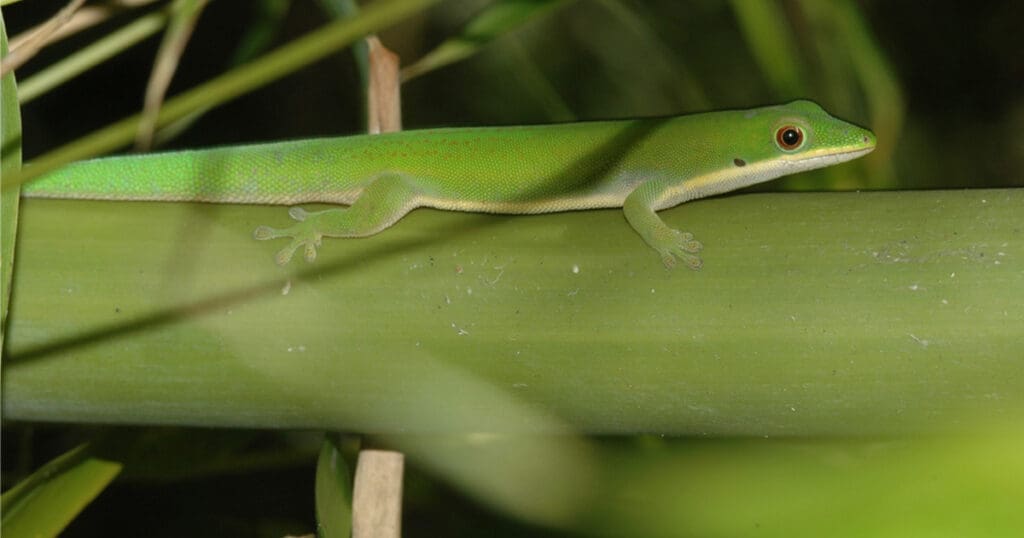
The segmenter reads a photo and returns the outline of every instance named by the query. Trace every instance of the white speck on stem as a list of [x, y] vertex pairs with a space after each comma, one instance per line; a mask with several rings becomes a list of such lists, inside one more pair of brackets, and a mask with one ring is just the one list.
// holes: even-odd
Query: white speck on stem
[[579, 274], [580, 270], [579, 266], [576, 264], [575, 264], [572, 266], [572, 270], [573, 274]]
[[284, 296], [289, 294], [292, 285], [291, 280], [287, 280], [282, 288], [281, 293]]
[[930, 343], [927, 339], [923, 339], [918, 337], [914, 334], [908, 333], [908, 337], [909, 336], [923, 347], [928, 347]]
[[500, 280], [503, 275], [504, 271], [504, 266], [496, 266], [493, 268], [499, 271], [496, 277], [492, 280], [483, 279], [483, 281], [492, 286], [496, 284]]

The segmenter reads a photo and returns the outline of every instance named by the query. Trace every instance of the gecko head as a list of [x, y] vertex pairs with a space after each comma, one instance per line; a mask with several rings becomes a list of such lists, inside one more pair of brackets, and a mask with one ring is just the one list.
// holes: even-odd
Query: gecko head
[[876, 144], [876, 136], [870, 131], [832, 116], [815, 103], [805, 100], [798, 100], [782, 105], [744, 111], [744, 120], [748, 123], [743, 131], [748, 137], [746, 147], [752, 150], [749, 160], [739, 156], [734, 159], [735, 166], [743, 166], [750, 162], [769, 168], [771, 176], [775, 177], [832, 165], [858, 158], [872, 151]]

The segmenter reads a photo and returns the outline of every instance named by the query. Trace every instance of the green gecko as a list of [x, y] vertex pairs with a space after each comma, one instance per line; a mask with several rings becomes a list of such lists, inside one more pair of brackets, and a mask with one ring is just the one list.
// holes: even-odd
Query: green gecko
[[256, 239], [291, 238], [291, 243], [276, 255], [277, 262], [284, 265], [301, 246], [308, 261], [314, 261], [322, 237], [365, 237], [387, 229], [415, 207], [431, 207], [446, 210], [510, 214], [532, 214], [622, 206], [627, 221], [670, 268], [679, 260], [698, 270], [702, 245], [690, 235], [667, 226], [655, 212], [695, 199], [723, 193], [794, 173], [825, 167], [860, 157], [875, 149], [874, 133], [833, 117], [813, 102], [801, 100], [777, 106], [670, 117], [530, 126], [430, 129], [371, 135], [315, 139], [97, 159], [75, 163], [24, 186], [23, 195], [31, 197], [267, 204], [335, 203], [350, 206], [310, 212], [294, 206], [288, 213], [297, 223], [283, 230], [262, 226], [253, 232]]

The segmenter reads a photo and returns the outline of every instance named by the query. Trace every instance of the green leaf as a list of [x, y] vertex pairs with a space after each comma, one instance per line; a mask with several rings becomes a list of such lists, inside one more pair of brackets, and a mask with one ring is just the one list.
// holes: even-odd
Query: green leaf
[[320, 538], [350, 537], [352, 526], [352, 500], [353, 476], [349, 469], [348, 452], [342, 445], [342, 440], [338, 435], [328, 434], [324, 440], [317, 463], [316, 480], [316, 511]]
[[802, 71], [800, 49], [794, 36], [794, 32], [787, 20], [783, 8], [773, 0], [733, 0], [731, 4], [749, 49], [761, 69], [762, 74], [769, 83], [775, 95], [784, 100], [788, 100], [805, 96], [807, 88]]
[[81, 445], [48, 463], [21, 482], [3, 494], [0, 509], [2, 516], [0, 531], [4, 536], [56, 536], [109, 484], [120, 471], [121, 467], [119, 463], [98, 459], [91, 456], [87, 445]]
[[157, 32], [166, 25], [168, 19], [167, 10], [150, 13], [135, 20], [44, 68], [22, 82], [19, 97], [21, 103], [26, 104], [86, 71], [139, 43]]
[[649, 447], [603, 444], [604, 467], [609, 473], [586, 517], [581, 517], [586, 535], [627, 536], [748, 536], [786, 538], [795, 536], [864, 537], [917, 537], [952, 538], [971, 536], [1016, 538], [1024, 526], [1024, 490], [1020, 479], [1024, 474], [1024, 431], [1017, 422], [979, 430], [976, 435], [912, 438], [840, 439], [695, 439], [667, 441], [649, 438]]
[[564, 5], [571, 0], [498, 0], [487, 7], [475, 16], [463, 29], [459, 35], [449, 38], [419, 60], [403, 69], [402, 77], [405, 82], [426, 73], [467, 58], [492, 41], [514, 30], [531, 21], [543, 16]]
[[[10, 175], [15, 173], [21, 168], [21, 123], [14, 72], [0, 78], [0, 185]], [[0, 349], [3, 344], [9, 303], [18, 217], [20, 189], [15, 188], [11, 189], [0, 188]], [[6, 30], [2, 14], [0, 12], [0, 57], [7, 56], [7, 43]]]

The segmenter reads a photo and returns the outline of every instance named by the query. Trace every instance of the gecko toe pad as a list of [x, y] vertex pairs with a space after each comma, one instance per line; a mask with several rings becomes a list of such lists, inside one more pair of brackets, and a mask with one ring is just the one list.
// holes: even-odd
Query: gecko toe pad
[[703, 246], [700, 242], [694, 239], [692, 233], [682, 232], [673, 229], [671, 236], [663, 243], [655, 247], [659, 252], [666, 267], [673, 268], [679, 260], [690, 269], [697, 270], [702, 267], [702, 260], [696, 254], [702, 250]]
[[[317, 253], [316, 249], [321, 245], [322, 235], [317, 229], [314, 222], [304, 220], [307, 215], [303, 210], [298, 223], [288, 228], [278, 229], [265, 226], [258, 226], [253, 233], [254, 238], [258, 240], [265, 240], [279, 238], [291, 238], [291, 243], [276, 254], [275, 260], [278, 265], [285, 265], [290, 261], [296, 251], [302, 246], [304, 253], [304, 258], [310, 262], [315, 261]], [[298, 212], [290, 212], [294, 218]]]

